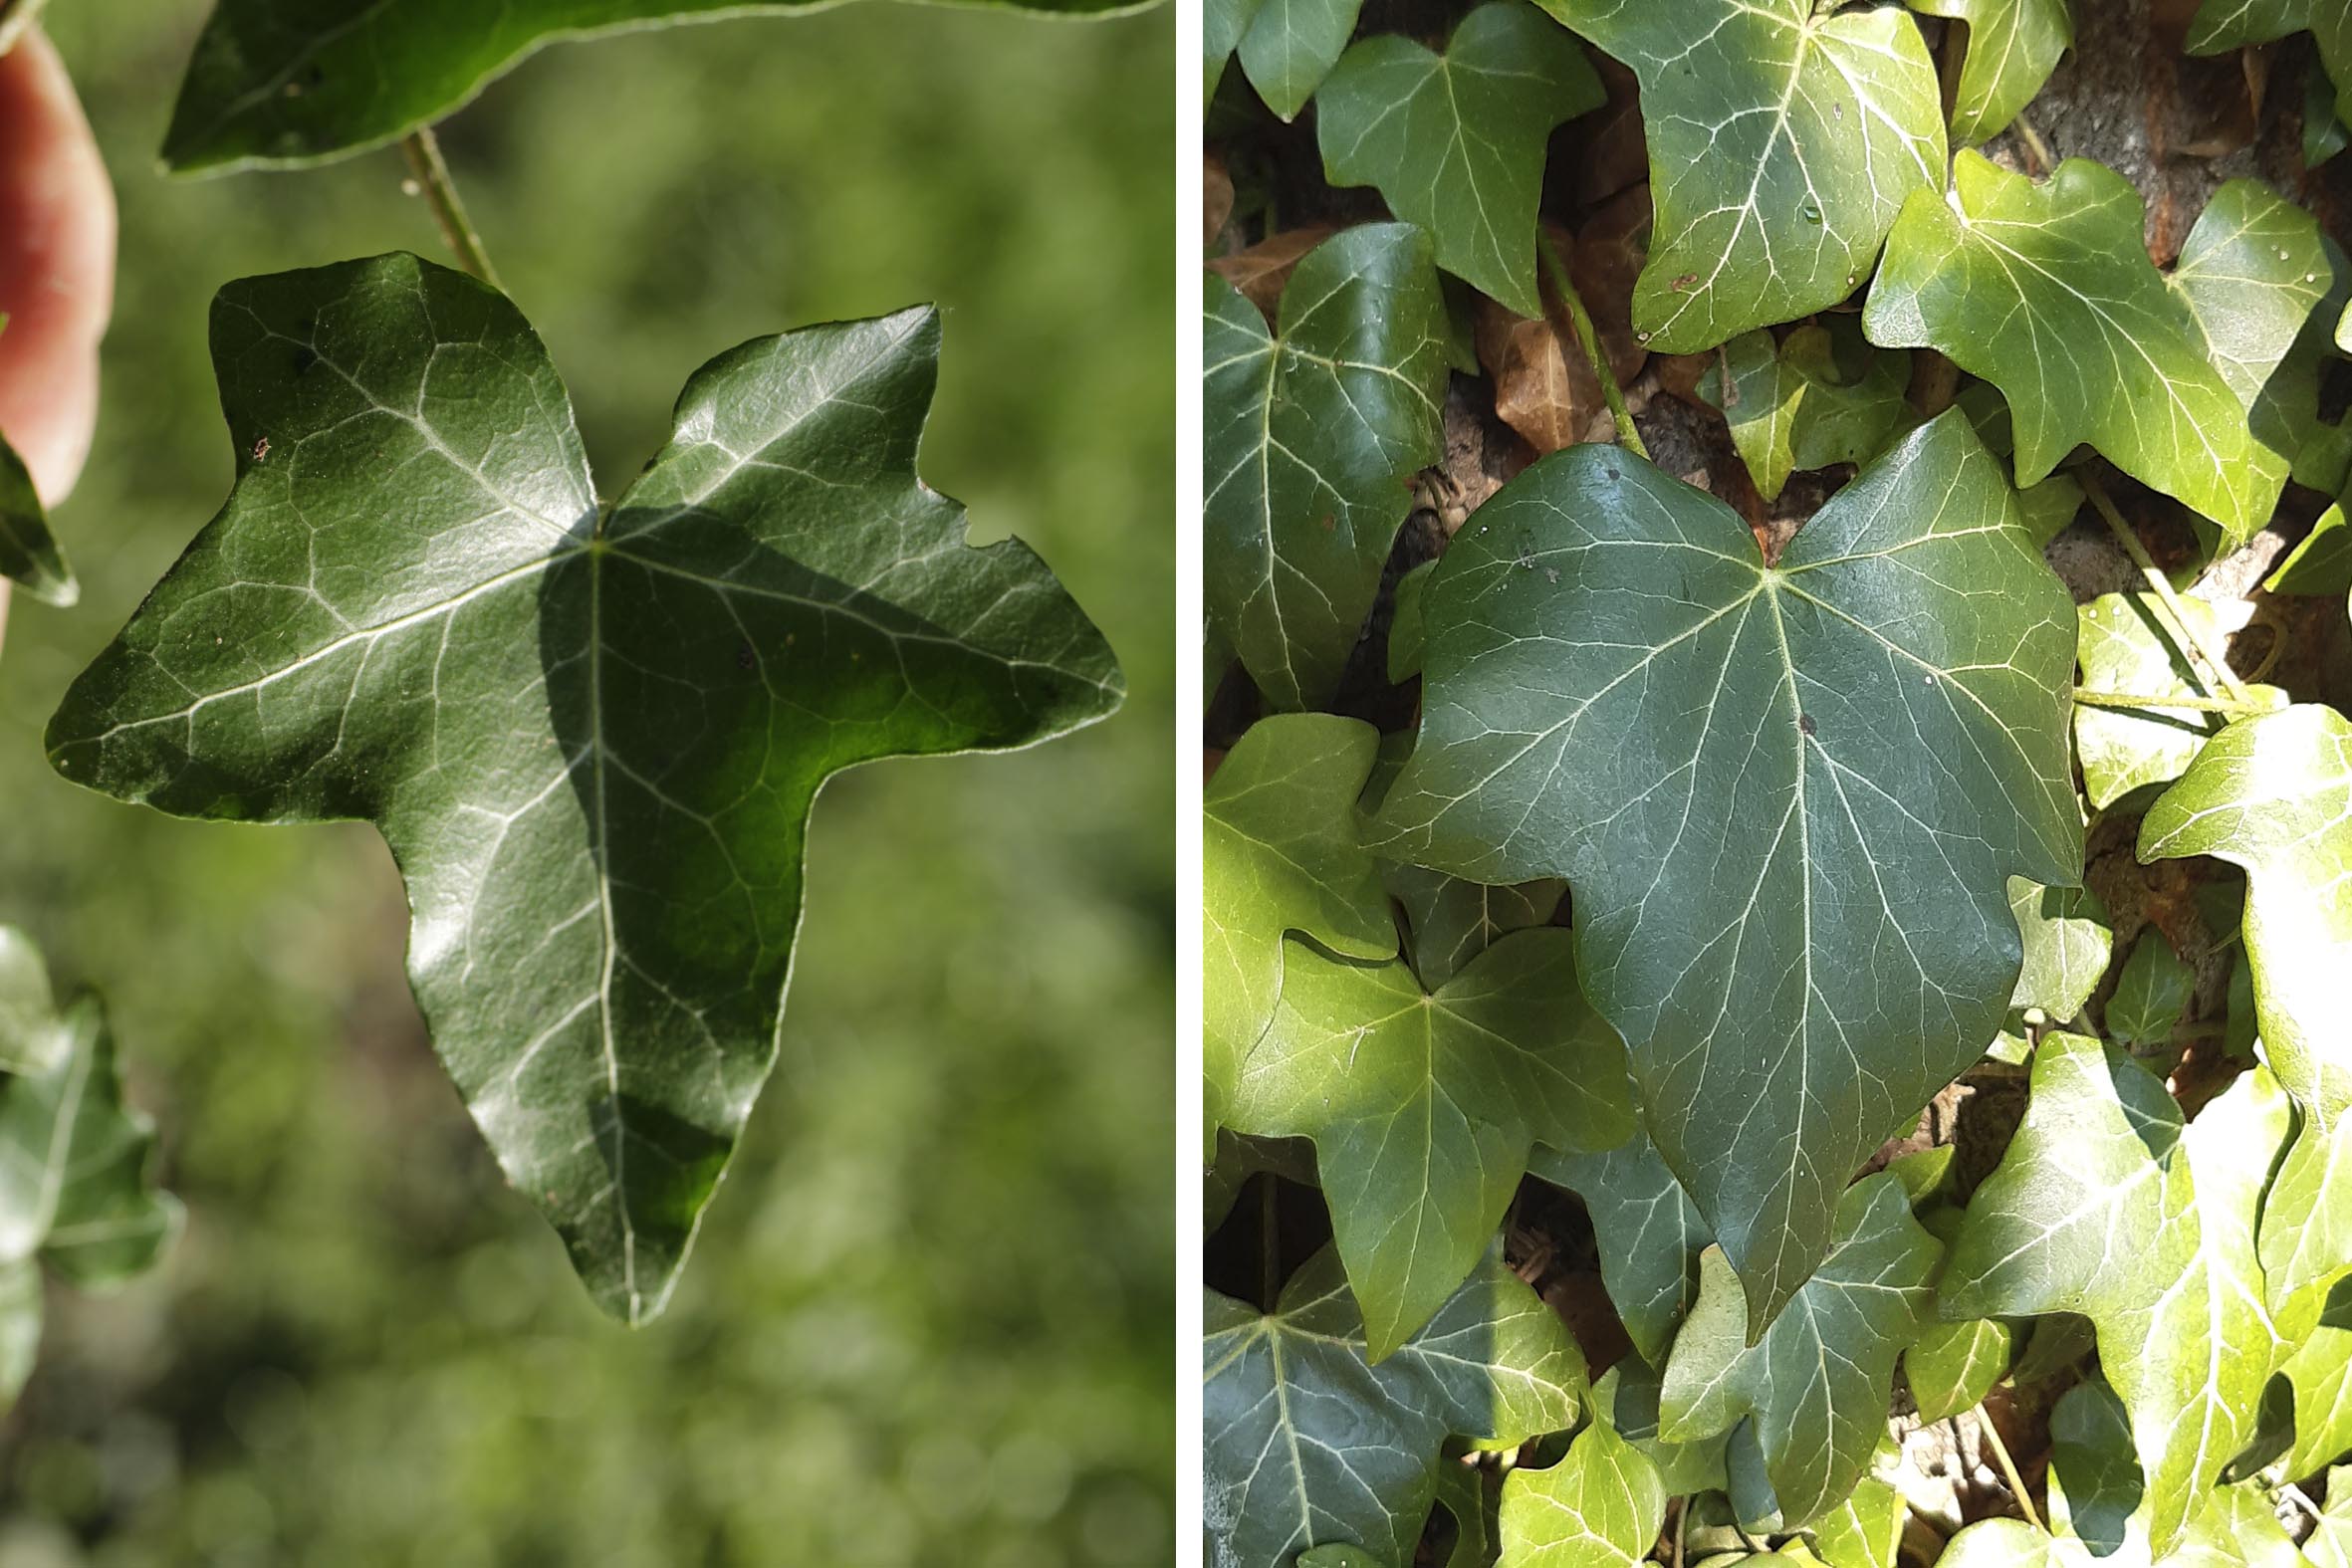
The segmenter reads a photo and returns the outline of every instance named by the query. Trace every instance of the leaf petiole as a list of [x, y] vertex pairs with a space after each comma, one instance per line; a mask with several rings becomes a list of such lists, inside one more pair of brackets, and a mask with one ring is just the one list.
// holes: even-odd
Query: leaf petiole
[[2026, 1521], [2036, 1530], [2046, 1530], [2014, 1462], [1994, 1422], [1988, 1417], [1980, 1422], [2000, 1470]]
[[1572, 335], [1593, 372], [1616, 423], [1618, 443], [1646, 461], [1650, 455], [1632, 419], [1621, 388], [1602, 350], [1594, 324], [1575, 289], [1566, 266], [1550, 236], [1539, 232], [1539, 249], [1549, 279], [1570, 320]]
[[494, 289], [502, 289], [477, 232], [473, 228], [456, 189], [432, 126], [425, 124], [403, 138], [401, 146], [419, 193], [424, 197], [448, 247], [463, 270]]
[[2097, 475], [2085, 469], [2078, 476], [2082, 489], [2157, 597], [2172, 624], [2168, 629], [2193, 666], [2200, 658], [2212, 668], [2207, 673], [2233, 700], [2251, 711], [2248, 694], [2220, 651], [2202, 636], [2184, 610], [2179, 595], [2115, 506]]
[[2246, 717], [2273, 710], [2251, 701], [2241, 702], [2230, 699], [2184, 696], [2116, 693], [2076, 687], [2071, 699], [2079, 705], [2103, 708], [2128, 709], [2174, 709], [2223, 714], [2232, 717]]

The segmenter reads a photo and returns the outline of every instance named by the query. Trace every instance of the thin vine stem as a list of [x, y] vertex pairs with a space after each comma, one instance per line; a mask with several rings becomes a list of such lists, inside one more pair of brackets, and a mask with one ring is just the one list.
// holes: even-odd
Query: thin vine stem
[[2226, 715], [2232, 717], [2246, 717], [2270, 711], [2259, 703], [2191, 696], [2168, 696], [2107, 692], [2076, 687], [2071, 698], [2076, 704], [2093, 707], [2121, 709], [2177, 709]]
[[1632, 419], [1621, 388], [1599, 342], [1598, 335], [1590, 316], [1573, 285], [1566, 266], [1549, 234], [1540, 234], [1539, 248], [1551, 283], [1569, 317], [1573, 336], [1593, 372], [1616, 423], [1618, 442], [1633, 454], [1647, 460], [1650, 455]]
[[426, 201], [445, 242], [463, 270], [494, 289], [501, 286], [477, 232], [473, 228], [453, 182], [434, 131], [430, 125], [420, 127], [402, 140], [402, 151], [420, 192]]
[[2097, 475], [2086, 470], [2078, 475], [2083, 491], [2158, 599], [2172, 623], [2171, 629], [2193, 669], [2201, 658], [2211, 669], [2204, 674], [2237, 704], [2251, 706], [2248, 692], [2229, 666], [2225, 657], [2197, 628], [2173, 586], [2114, 504]]
[[2027, 1522], [2037, 1530], [2046, 1530], [2015, 1464], [1994, 1422], [1988, 1417], [1980, 1422], [2001, 1472]]

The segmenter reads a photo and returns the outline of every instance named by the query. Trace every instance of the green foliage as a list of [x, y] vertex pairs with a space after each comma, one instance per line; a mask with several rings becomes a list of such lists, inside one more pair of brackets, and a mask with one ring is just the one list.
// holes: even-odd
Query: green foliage
[[2105, 905], [2087, 888], [2048, 888], [2014, 876], [2008, 880], [2011, 912], [2020, 930], [2023, 953], [2018, 979], [2009, 1003], [2012, 1008], [2037, 1009], [2053, 1021], [2066, 1022], [2077, 1018], [2108, 968], [2113, 946], [2113, 933]]
[[[1286, 121], [1294, 118], [1339, 59], [1355, 26], [1362, 0], [1216, 0], [1206, 8], [1209, 37], [1220, 41], [1230, 32], [1246, 75], [1270, 109]], [[1207, 88], [1214, 93], [1218, 71], [1209, 71]], [[1212, 64], [1223, 61], [1212, 43]]]
[[1667, 1497], [1656, 1466], [1598, 1418], [1576, 1438], [1561, 1462], [1544, 1470], [1515, 1469], [1505, 1483], [1501, 1525], [1503, 1543], [1502, 1568], [1627, 1568], [1643, 1560], [1663, 1521]]
[[48, 518], [22, 459], [5, 440], [0, 440], [0, 573], [15, 581], [36, 598], [59, 607], [70, 607], [79, 600], [79, 585], [52, 533]]
[[[2075, 748], [2089, 804], [2103, 809], [2127, 797], [2134, 789], [2179, 779], [2225, 721], [2220, 715], [2183, 708], [2112, 708], [2085, 704], [2074, 710]], [[2081, 623], [2078, 655], [2084, 688], [2091, 692], [2161, 698], [2200, 698], [2205, 690], [2196, 665], [2168, 624], [2168, 612], [2150, 592], [2106, 593], [2077, 608]], [[2193, 632], [2211, 637], [2218, 631], [2212, 607], [2198, 598], [2182, 597], [2177, 601]], [[2271, 688], [2254, 687], [2248, 695], [2267, 704], [2284, 704], [2285, 695]]]
[[1956, 147], [1973, 147], [2001, 132], [2037, 94], [2074, 38], [2073, 16], [2069, 0], [1910, 0], [1916, 10], [1966, 24], [1968, 32], [1966, 52], [1957, 83], [1950, 129]]
[[1622, 1144], [1595, 1155], [1538, 1149], [1529, 1162], [1533, 1173], [1581, 1197], [1594, 1224], [1601, 1270], [1611, 1299], [1638, 1354], [1662, 1366], [1676, 1330], [1698, 1297], [1701, 1277], [1700, 1258], [1713, 1239], [1704, 1220], [1639, 1127]]
[[1759, 490], [1767, 501], [1777, 499], [1790, 473], [1866, 462], [1883, 451], [1897, 433], [1918, 421], [1903, 398], [1910, 375], [1910, 355], [1900, 352], [1870, 354], [1865, 344], [1866, 370], [1850, 382], [1837, 363], [1831, 334], [1823, 327], [1798, 327], [1776, 345], [1767, 332], [1748, 333], [1723, 345], [1721, 375], [1712, 371], [1699, 383], [1702, 395], [1725, 412], [1732, 439]]

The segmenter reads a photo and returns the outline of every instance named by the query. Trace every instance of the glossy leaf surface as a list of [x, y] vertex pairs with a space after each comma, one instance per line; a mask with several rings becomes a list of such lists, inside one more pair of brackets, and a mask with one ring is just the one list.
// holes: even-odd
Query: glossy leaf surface
[[1563, 1460], [1547, 1469], [1515, 1468], [1506, 1480], [1501, 1520], [1501, 1568], [1631, 1568], [1645, 1559], [1663, 1524], [1668, 1494], [1654, 1464], [1603, 1422], [1596, 1419], [1575, 1439]]

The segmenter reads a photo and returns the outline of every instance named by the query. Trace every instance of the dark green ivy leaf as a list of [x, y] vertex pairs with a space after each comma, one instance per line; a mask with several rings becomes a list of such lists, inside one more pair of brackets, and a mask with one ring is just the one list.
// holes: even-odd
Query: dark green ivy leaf
[[2078, 881], [2081, 837], [2063, 735], [2074, 631], [2066, 593], [2024, 536], [2004, 477], [1957, 411], [1910, 434], [1808, 521], [1776, 565], [1764, 565], [1746, 524], [1726, 505], [1613, 448], [1581, 446], [1544, 458], [1486, 502], [1443, 559], [1425, 593], [1430, 632], [1421, 738], [1372, 826], [1379, 851], [1486, 883], [1564, 875], [1571, 882], [1586, 992], [1627, 1042], [1650, 1135], [1740, 1271], [1757, 1326], [1767, 1324], [1829, 1249], [1836, 1207], [1852, 1171], [1985, 1048], [2004, 1017], [2021, 959], [2005, 878]]
[[1637, 1353], [1652, 1365], [1664, 1364], [1675, 1332], [1698, 1297], [1701, 1254], [1713, 1239], [1706, 1223], [1658, 1154], [1646, 1133], [1638, 1129], [1623, 1144], [1598, 1154], [1575, 1154], [1539, 1147], [1530, 1158], [1529, 1169], [1535, 1175], [1580, 1197], [1594, 1226], [1604, 1286]]
[[2123, 967], [2121, 976], [2104, 1011], [2105, 1033], [2114, 1041], [2144, 1047], [2168, 1043], [2192, 995], [2196, 974], [2179, 958], [2162, 932], [2152, 926], [2144, 929]]
[[1405, 913], [1411, 935], [1411, 961], [1425, 988], [1440, 988], [1476, 956], [1508, 932], [1549, 923], [1565, 892], [1565, 883], [1557, 879], [1541, 879], [1513, 886], [1490, 887], [1409, 865], [1391, 865], [1383, 868], [1383, 882]]
[[1239, 33], [1238, 54], [1244, 72], [1266, 105], [1286, 123], [1295, 118], [1341, 57], [1357, 21], [1362, 0], [1257, 0], [1247, 27]]
[[962, 510], [915, 477], [916, 449], [935, 381], [939, 324], [930, 310], [759, 339], [715, 359], [687, 383], [671, 442], [609, 509], [599, 507], [563, 387], [540, 341], [505, 297], [459, 273], [397, 256], [230, 284], [212, 312], [213, 351], [238, 460], [234, 493], [123, 630], [69, 691], [48, 732], [51, 760], [72, 781], [180, 815], [278, 823], [359, 818], [377, 824], [406, 878], [413, 916], [408, 974], [437, 1048], [508, 1176], [554, 1222], [598, 1303], [636, 1322], [659, 1312], [774, 1057], [800, 903], [804, 835], [816, 792], [832, 772], [881, 757], [1020, 748], [1101, 719], [1123, 694], [1111, 650], [1035, 555], [1018, 542], [968, 549]]
[[22, 459], [5, 440], [0, 440], [0, 574], [13, 579], [37, 599], [65, 608], [79, 601], [79, 585], [52, 533], [46, 513]]

